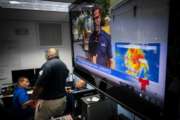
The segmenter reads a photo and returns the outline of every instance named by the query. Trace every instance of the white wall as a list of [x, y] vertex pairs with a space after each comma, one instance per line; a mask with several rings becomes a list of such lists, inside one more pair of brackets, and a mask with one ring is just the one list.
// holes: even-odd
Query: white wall
[[[21, 69], [25, 69], [41, 67], [41, 66], [45, 61], [45, 55], [44, 51], [48, 48], [47, 47], [43, 47], [39, 45], [39, 41], [37, 29], [37, 23], [39, 22], [31, 21], [1, 21], [0, 24], [0, 84], [8, 83], [12, 83], [11, 70]], [[70, 38], [69, 23], [67, 22], [63, 22], [62, 25], [62, 35], [63, 45], [58, 47], [59, 49], [60, 57], [66, 64], [68, 68], [72, 71], [72, 64]], [[28, 34], [26, 35], [16, 35], [15, 30], [15, 29], [19, 28], [24, 28], [28, 29]]]

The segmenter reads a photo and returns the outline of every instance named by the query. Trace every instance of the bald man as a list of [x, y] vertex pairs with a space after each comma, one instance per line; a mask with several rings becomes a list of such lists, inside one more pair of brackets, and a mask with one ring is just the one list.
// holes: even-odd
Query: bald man
[[63, 114], [66, 104], [65, 89], [65, 85], [66, 79], [68, 76], [69, 71], [64, 63], [59, 59], [58, 50], [59, 49], [53, 48], [49, 48], [47, 51], [46, 56], [47, 62], [43, 64], [40, 73], [39, 71], [39, 76], [37, 82], [35, 86], [34, 93], [34, 99], [37, 99], [38, 103], [37, 101], [35, 116], [35, 120], [49, 120], [51, 116], [58, 116], [62, 114]]

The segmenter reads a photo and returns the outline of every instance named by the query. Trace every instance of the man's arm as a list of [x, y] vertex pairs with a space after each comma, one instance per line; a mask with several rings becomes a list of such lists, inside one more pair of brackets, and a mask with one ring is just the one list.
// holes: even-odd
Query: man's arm
[[107, 39], [108, 43], [107, 48], [107, 53], [108, 59], [106, 64], [108, 65], [106, 66], [112, 69], [116, 68], [115, 67], [114, 60], [113, 61], [112, 49], [111, 38], [108, 34]]
[[97, 55], [89, 55], [89, 59], [92, 63], [96, 64], [97, 59]]
[[42, 69], [39, 73], [39, 75], [37, 81], [33, 90], [33, 93], [32, 98], [34, 99], [38, 99], [39, 95], [42, 93], [43, 89], [43, 88], [47, 83], [49, 78], [50, 72], [51, 74], [50, 66], [46, 65], [45, 66], [44, 65]]
[[92, 63], [96, 64], [97, 57], [96, 50], [98, 44], [95, 42], [95, 33], [92, 33], [89, 39], [89, 47], [88, 45], [89, 51], [88, 50], [89, 55], [89, 59]]
[[111, 68], [112, 69], [116, 68], [115, 67], [115, 66], [114, 62], [112, 58], [109, 58], [107, 62], [107, 67]]
[[22, 109], [25, 109], [29, 107], [30, 106], [31, 108], [31, 105], [33, 101], [34, 100], [30, 100], [28, 94], [27, 95], [26, 91], [21, 91], [20, 95], [19, 93], [19, 99], [18, 97], [19, 102], [21, 105]]
[[43, 87], [39, 86], [35, 86], [33, 89], [32, 99], [35, 100], [37, 100], [39, 96], [42, 92], [43, 91]]

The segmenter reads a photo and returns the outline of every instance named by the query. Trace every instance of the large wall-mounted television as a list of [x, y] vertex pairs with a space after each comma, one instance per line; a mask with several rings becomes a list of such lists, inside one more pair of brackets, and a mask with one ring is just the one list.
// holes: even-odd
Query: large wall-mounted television
[[[162, 117], [164, 108], [166, 81], [166, 72], [168, 33], [169, 13], [169, 0], [122, 0], [122, 2], [115, 2], [119, 4], [111, 6], [111, 1], [103, 0], [93, 0], [83, 1], [80, 0], [73, 3], [70, 7], [70, 20], [73, 60], [74, 72], [88, 81], [100, 91], [143, 118], [157, 119]], [[96, 84], [100, 82], [100, 83], [108, 84], [103, 86]]]

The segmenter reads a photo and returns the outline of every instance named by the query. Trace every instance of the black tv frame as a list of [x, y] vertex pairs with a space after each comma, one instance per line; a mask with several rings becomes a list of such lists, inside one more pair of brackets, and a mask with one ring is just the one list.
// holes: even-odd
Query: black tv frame
[[[74, 60], [73, 43], [73, 39], [71, 15], [71, 11], [72, 7], [76, 4], [81, 4], [82, 2], [86, 2], [90, 4], [94, 4], [93, 0], [85, 0], [87, 1], [81, 0], [77, 0], [70, 6], [69, 19], [70, 25], [71, 41], [72, 55], [73, 73], [80, 77], [84, 79], [90, 84], [96, 88], [99, 92], [107, 96], [129, 110], [142, 119], [149, 120], [168, 120], [174, 118], [176, 118], [178, 113], [172, 113], [172, 109], [178, 109], [178, 100], [177, 99], [175, 103], [170, 102], [175, 100], [170, 98], [172, 97], [170, 96], [177, 97], [175, 96], [169, 92], [168, 88], [168, 84], [174, 80], [167, 79], [169, 78], [169, 74], [166, 74], [165, 96], [165, 98], [164, 107], [162, 108], [141, 98], [137, 95], [132, 93], [131, 91], [127, 90], [126, 86], [122, 87], [123, 86], [120, 87], [116, 84], [105, 79], [106, 78], [101, 78], [101, 83], [102, 82], [113, 87], [108, 88], [100, 88], [96, 83], [96, 78], [100, 79], [100, 77], [95, 75], [91, 73], [87, 70], [76, 64], [75, 64]], [[178, 10], [177, 3], [179, 3], [175, 0], [169, 0], [169, 7], [170, 5], [169, 12], [169, 28], [172, 27], [171, 29], [175, 28], [172, 26], [176, 26], [176, 30], [177, 29], [179, 28], [174, 24], [172, 24], [173, 20], [174, 15], [175, 16], [177, 17], [178, 16], [172, 13]], [[171, 40], [173, 34], [169, 32], [168, 37], [168, 44], [170, 44], [171, 43], [170, 38]], [[169, 66], [171, 66], [169, 63], [169, 59], [167, 59], [167, 71]], [[173, 52], [168, 51], [168, 56]], [[180, 78], [178, 74], [177, 73], [177, 77]], [[171, 105], [174, 105], [174, 107], [171, 107]], [[173, 7], [176, 6], [176, 9]], [[175, 21], [177, 22], [179, 19]]]

